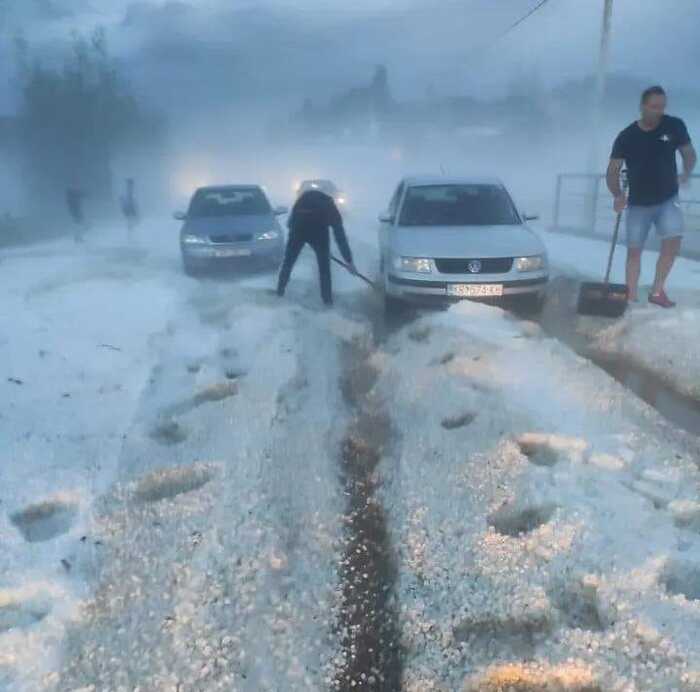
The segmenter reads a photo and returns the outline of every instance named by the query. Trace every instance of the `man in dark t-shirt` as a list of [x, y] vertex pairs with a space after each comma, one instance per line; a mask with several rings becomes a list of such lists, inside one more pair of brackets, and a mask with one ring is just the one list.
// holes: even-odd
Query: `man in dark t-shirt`
[[278, 281], [277, 295], [283, 296], [294, 265], [304, 245], [309, 244], [316, 253], [319, 270], [322, 300], [328, 306], [332, 305], [332, 293], [330, 263], [330, 239], [329, 228], [333, 229], [335, 239], [341, 253], [351, 272], [356, 272], [341, 216], [332, 197], [318, 190], [311, 189], [303, 193], [296, 202], [292, 210], [288, 223], [290, 230], [284, 258]]
[[[687, 184], [698, 159], [683, 120], [665, 114], [666, 94], [660, 86], [646, 89], [641, 98], [641, 118], [621, 132], [615, 140], [607, 173], [608, 188], [614, 197], [614, 210], [620, 214], [627, 206], [627, 238], [628, 252], [626, 273], [629, 299], [637, 302], [642, 250], [653, 224], [662, 242], [654, 283], [648, 298], [649, 302], [669, 309], [676, 304], [665, 294], [665, 283], [680, 248], [684, 227], [684, 221], [678, 197], [679, 184]], [[630, 190], [628, 199], [620, 185], [620, 174], [623, 164], [626, 164]], [[676, 151], [681, 154], [684, 166], [683, 173], [678, 177]]]

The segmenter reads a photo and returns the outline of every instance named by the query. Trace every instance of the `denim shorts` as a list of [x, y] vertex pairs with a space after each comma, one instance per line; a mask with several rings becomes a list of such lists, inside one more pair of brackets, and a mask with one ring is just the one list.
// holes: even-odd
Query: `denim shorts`
[[626, 227], [627, 235], [627, 246], [633, 248], [643, 248], [649, 235], [650, 229], [654, 225], [657, 236], [663, 240], [682, 236], [684, 232], [684, 219], [678, 196], [674, 197], [660, 204], [651, 206], [630, 206], [627, 211]]

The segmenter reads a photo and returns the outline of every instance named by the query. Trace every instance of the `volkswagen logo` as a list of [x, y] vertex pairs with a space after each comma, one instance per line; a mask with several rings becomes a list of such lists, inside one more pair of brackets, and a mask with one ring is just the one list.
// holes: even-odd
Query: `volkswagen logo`
[[482, 264], [480, 260], [470, 260], [467, 266], [469, 272], [475, 274], [480, 273], [482, 268]]

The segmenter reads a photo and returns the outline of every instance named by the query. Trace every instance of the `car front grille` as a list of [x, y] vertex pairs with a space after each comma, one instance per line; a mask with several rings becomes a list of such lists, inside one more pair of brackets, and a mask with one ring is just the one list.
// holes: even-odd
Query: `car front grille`
[[451, 274], [494, 274], [507, 273], [511, 271], [514, 260], [513, 258], [472, 258], [460, 259], [447, 258], [445, 259], [435, 259], [435, 263], [437, 268], [440, 273]]
[[240, 242], [250, 242], [253, 238], [253, 234], [217, 234], [215, 235], [210, 235], [209, 238], [210, 242], [216, 244], [224, 244]]

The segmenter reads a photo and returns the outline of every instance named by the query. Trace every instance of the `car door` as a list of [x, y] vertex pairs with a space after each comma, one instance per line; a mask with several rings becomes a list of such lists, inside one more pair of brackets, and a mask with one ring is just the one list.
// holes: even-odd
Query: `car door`
[[401, 182], [396, 189], [387, 209], [380, 217], [379, 238], [380, 262], [383, 268], [390, 259], [391, 233], [396, 221], [400, 204], [405, 187], [404, 182]]

